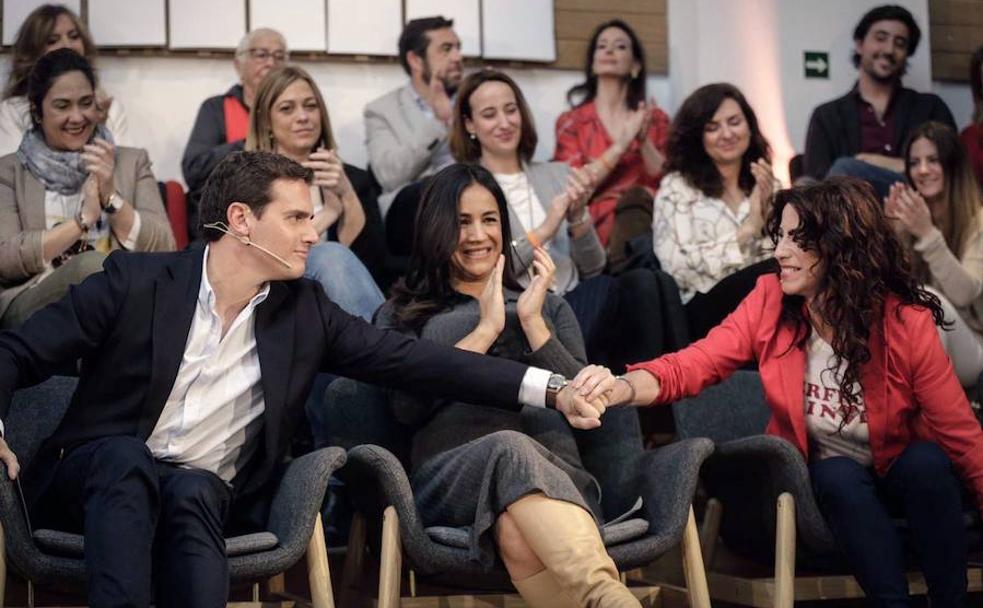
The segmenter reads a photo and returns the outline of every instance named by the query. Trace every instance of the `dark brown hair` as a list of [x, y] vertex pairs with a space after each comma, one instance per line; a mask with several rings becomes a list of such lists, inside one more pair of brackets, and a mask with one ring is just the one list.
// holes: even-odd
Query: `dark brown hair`
[[731, 99], [738, 104], [749, 127], [750, 137], [749, 145], [742, 158], [738, 182], [745, 194], [749, 194], [754, 186], [755, 180], [750, 168], [752, 163], [759, 159], [770, 160], [771, 150], [768, 142], [760, 130], [754, 111], [738, 88], [728, 83], [715, 83], [702, 86], [686, 98], [673, 121], [667, 146], [666, 172], [679, 172], [691, 185], [710, 197], [720, 197], [723, 193], [723, 184], [719, 170], [706, 151], [703, 140], [705, 128], [726, 98]]
[[[475, 184], [487, 189], [495, 198], [499, 212], [503, 249], [512, 242], [507, 203], [504, 193], [490, 172], [478, 164], [453, 164], [436, 173], [427, 186], [416, 214], [414, 237], [408, 270], [404, 278], [394, 285], [389, 302], [395, 313], [394, 323], [397, 328], [419, 333], [430, 318], [442, 311], [448, 309], [463, 297], [451, 287], [451, 259], [460, 242], [460, 222], [459, 203], [464, 190]], [[505, 263], [503, 274], [503, 286], [517, 291], [521, 289], [516, 279], [512, 258], [508, 251], [503, 251]]]
[[633, 59], [638, 62], [640, 68], [637, 75], [629, 77], [626, 104], [629, 109], [635, 109], [638, 105], [646, 100], [646, 83], [647, 73], [644, 47], [633, 29], [624, 21], [620, 19], [613, 19], [599, 24], [593, 33], [586, 52], [584, 72], [585, 76], [585, 81], [572, 87], [567, 93], [567, 100], [570, 105], [576, 107], [592, 101], [597, 95], [597, 76], [593, 70], [593, 62], [599, 39], [603, 31], [611, 27], [619, 28], [628, 36], [631, 42]]
[[[884, 21], [896, 21], [905, 25], [908, 30], [908, 35], [906, 51], [908, 57], [914, 55], [920, 42], [921, 31], [914, 17], [906, 8], [896, 5], [881, 5], [873, 8], [866, 13], [857, 24], [853, 33], [853, 42], [860, 42], [865, 39], [872, 25], [877, 22]], [[860, 55], [855, 50], [851, 57], [854, 67], [860, 67]]]
[[257, 218], [261, 216], [265, 208], [272, 200], [272, 188], [275, 181], [279, 179], [303, 181], [309, 185], [313, 178], [313, 172], [285, 156], [265, 151], [236, 152], [221, 160], [209, 176], [202, 192], [200, 206], [199, 229], [205, 241], [216, 241], [224, 235], [219, 230], [205, 230], [203, 225], [218, 222], [226, 222], [228, 206], [235, 202], [246, 204]]
[[[905, 175], [911, 184], [915, 183], [911, 176], [910, 151], [914, 142], [923, 138], [935, 145], [939, 162], [943, 171], [944, 181], [943, 198], [944, 212], [941, 225], [936, 225], [942, 233], [948, 247], [958, 257], [962, 256], [967, 239], [979, 229], [978, 217], [981, 207], [981, 198], [979, 186], [973, 173], [968, 156], [958, 136], [948, 125], [935, 121], [930, 121], [920, 125], [911, 131], [903, 147], [903, 157], [905, 161]], [[929, 271], [923, 260], [919, 259], [915, 264], [917, 276], [925, 282], [929, 279]]]
[[532, 159], [538, 140], [533, 118], [526, 101], [520, 89], [513, 79], [506, 74], [497, 70], [489, 68], [472, 74], [465, 79], [458, 92], [453, 114], [453, 121], [449, 141], [450, 149], [455, 159], [460, 162], [477, 162], [481, 156], [481, 146], [477, 138], [472, 139], [465, 126], [465, 118], [473, 120], [473, 109], [471, 105], [471, 96], [483, 84], [489, 82], [501, 82], [510, 87], [515, 96], [521, 118], [522, 126], [517, 152], [521, 161], [528, 162]]
[[90, 64], [85, 58], [68, 48], [61, 48], [46, 54], [40, 57], [29, 74], [25, 93], [29, 103], [31, 119], [35, 127], [39, 127], [43, 116], [43, 101], [53, 85], [58, 78], [68, 73], [77, 71], [82, 73], [92, 88], [94, 94], [97, 86], [96, 77]]
[[787, 205], [793, 206], [800, 219], [799, 226], [789, 235], [802, 250], [815, 252], [825, 269], [819, 278], [817, 293], [807, 314], [803, 296], [784, 295], [780, 322], [792, 325], [796, 338], [794, 345], [802, 349], [813, 330], [807, 315], [816, 314], [833, 330], [832, 348], [835, 356], [829, 369], [836, 371], [845, 360], [846, 368], [838, 383], [844, 404], [858, 406], [862, 398], [860, 386], [862, 366], [871, 360], [871, 327], [878, 327], [889, 312], [885, 308], [888, 295], [893, 293], [903, 305], [914, 305], [928, 308], [937, 325], [944, 326], [943, 312], [938, 298], [924, 289], [913, 273], [906, 250], [889, 224], [880, 201], [869, 184], [856, 178], [833, 177], [818, 183], [800, 186], [777, 193], [766, 224], [767, 232], [775, 244], [779, 241], [782, 212]]
[[77, 15], [63, 5], [45, 4], [37, 8], [29, 14], [19, 29], [14, 43], [11, 49], [11, 70], [3, 94], [3, 99], [26, 95], [28, 77], [34, 65], [41, 56], [45, 54], [48, 45], [47, 40], [51, 34], [59, 16], [66, 15], [72, 20], [81, 38], [84, 50], [84, 55], [91, 64], [96, 54], [96, 48], [87, 29]]
[[422, 59], [426, 60], [426, 51], [430, 42], [429, 31], [453, 27], [453, 20], [438, 16], [417, 18], [408, 22], [401, 33], [398, 43], [398, 53], [400, 63], [407, 74], [411, 73], [407, 57], [409, 52], [413, 52]]

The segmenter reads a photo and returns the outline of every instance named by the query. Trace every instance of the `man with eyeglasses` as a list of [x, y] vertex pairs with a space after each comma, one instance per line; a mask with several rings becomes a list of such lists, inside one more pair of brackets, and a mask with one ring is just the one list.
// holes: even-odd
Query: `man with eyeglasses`
[[182, 159], [182, 169], [188, 189], [188, 223], [189, 235], [193, 241], [200, 236], [198, 226], [198, 205], [201, 191], [208, 177], [217, 163], [231, 153], [243, 150], [249, 126], [249, 111], [260, 83], [269, 71], [288, 63], [289, 53], [284, 36], [278, 31], [268, 28], [258, 28], [244, 35], [237, 48], [233, 62], [240, 81], [225, 93], [206, 99], [201, 105]]

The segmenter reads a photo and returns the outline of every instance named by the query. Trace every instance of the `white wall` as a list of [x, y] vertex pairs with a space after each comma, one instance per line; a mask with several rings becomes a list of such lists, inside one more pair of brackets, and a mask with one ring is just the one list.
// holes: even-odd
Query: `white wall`
[[[98, 64], [102, 86], [124, 104], [128, 119], [130, 138], [149, 150], [157, 177], [161, 179], [181, 179], [180, 159], [200, 104], [205, 98], [225, 91], [237, 80], [229, 59], [177, 58], [100, 57]], [[406, 76], [398, 64], [299, 62], [318, 82], [326, 101], [341, 153], [348, 162], [364, 167], [367, 162], [361, 110], [368, 101], [406, 82]], [[522, 88], [531, 106], [540, 140], [536, 157], [545, 160], [552, 155], [555, 140], [554, 125], [557, 116], [566, 109], [564, 98], [567, 89], [581, 80], [580, 72], [540, 69], [509, 70]], [[649, 84], [649, 94], [660, 102], [669, 96], [667, 78], [652, 77]]]
[[[740, 86], [752, 103], [777, 153], [776, 170], [793, 152], [802, 150], [808, 118], [815, 105], [844, 93], [856, 78], [850, 59], [852, 26], [862, 13], [880, 0], [759, 0], [740, 2], [729, 0], [669, 0], [669, 45], [671, 75], [650, 77], [648, 94], [672, 115], [688, 93], [704, 83], [726, 80]], [[158, 179], [181, 179], [180, 160], [199, 105], [207, 97], [226, 91], [236, 80], [230, 59], [117, 57], [101, 56], [98, 66], [104, 87], [126, 107], [131, 139], [149, 150]], [[325, 95], [343, 158], [357, 166], [366, 166], [361, 110], [367, 102], [406, 81], [399, 64], [300, 62], [316, 79]], [[582, 78], [580, 72], [542, 69], [510, 69], [530, 102], [540, 137], [536, 158], [545, 160], [553, 154], [555, 118], [566, 109], [565, 91]], [[949, 104], [959, 125], [968, 123], [973, 106], [967, 85], [931, 83], [928, 40], [913, 57], [906, 84], [921, 90], [934, 90]], [[831, 80], [805, 80], [802, 73], [802, 50], [830, 50]], [[911, 9], [920, 23], [927, 23], [927, 0], [899, 0]]]

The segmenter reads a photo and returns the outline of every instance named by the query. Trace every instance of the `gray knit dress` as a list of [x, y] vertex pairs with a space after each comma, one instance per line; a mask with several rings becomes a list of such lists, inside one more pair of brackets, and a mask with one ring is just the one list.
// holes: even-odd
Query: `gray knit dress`
[[[556, 411], [526, 406], [516, 412], [392, 391], [390, 400], [394, 416], [416, 429], [412, 441], [410, 478], [416, 502], [426, 526], [470, 527], [470, 559], [490, 569], [496, 559], [492, 531], [496, 518], [513, 502], [526, 495], [539, 492], [549, 497], [577, 504], [598, 517], [600, 513], [600, 485], [583, 468], [572, 431], [563, 415]], [[586, 365], [585, 345], [573, 312], [562, 298], [548, 293], [543, 308], [543, 317], [552, 332], [549, 341], [532, 353], [515, 311], [519, 293], [505, 289], [506, 327], [487, 354], [507, 358], [572, 377]], [[430, 318], [419, 335], [442, 344], [453, 345], [470, 333], [480, 321], [479, 303], [473, 298], [461, 295], [449, 309]], [[394, 327], [392, 307], [387, 302], [377, 315], [376, 325]]]

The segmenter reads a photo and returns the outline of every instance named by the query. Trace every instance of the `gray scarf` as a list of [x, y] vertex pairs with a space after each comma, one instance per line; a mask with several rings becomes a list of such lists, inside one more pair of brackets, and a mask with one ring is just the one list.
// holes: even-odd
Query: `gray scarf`
[[[81, 152], [52, 150], [46, 143], [40, 130], [32, 127], [24, 135], [16, 153], [17, 157], [34, 177], [49, 191], [54, 191], [64, 195], [78, 193], [88, 175], [81, 157]], [[99, 124], [93, 135], [113, 143], [112, 137], [106, 126]]]

